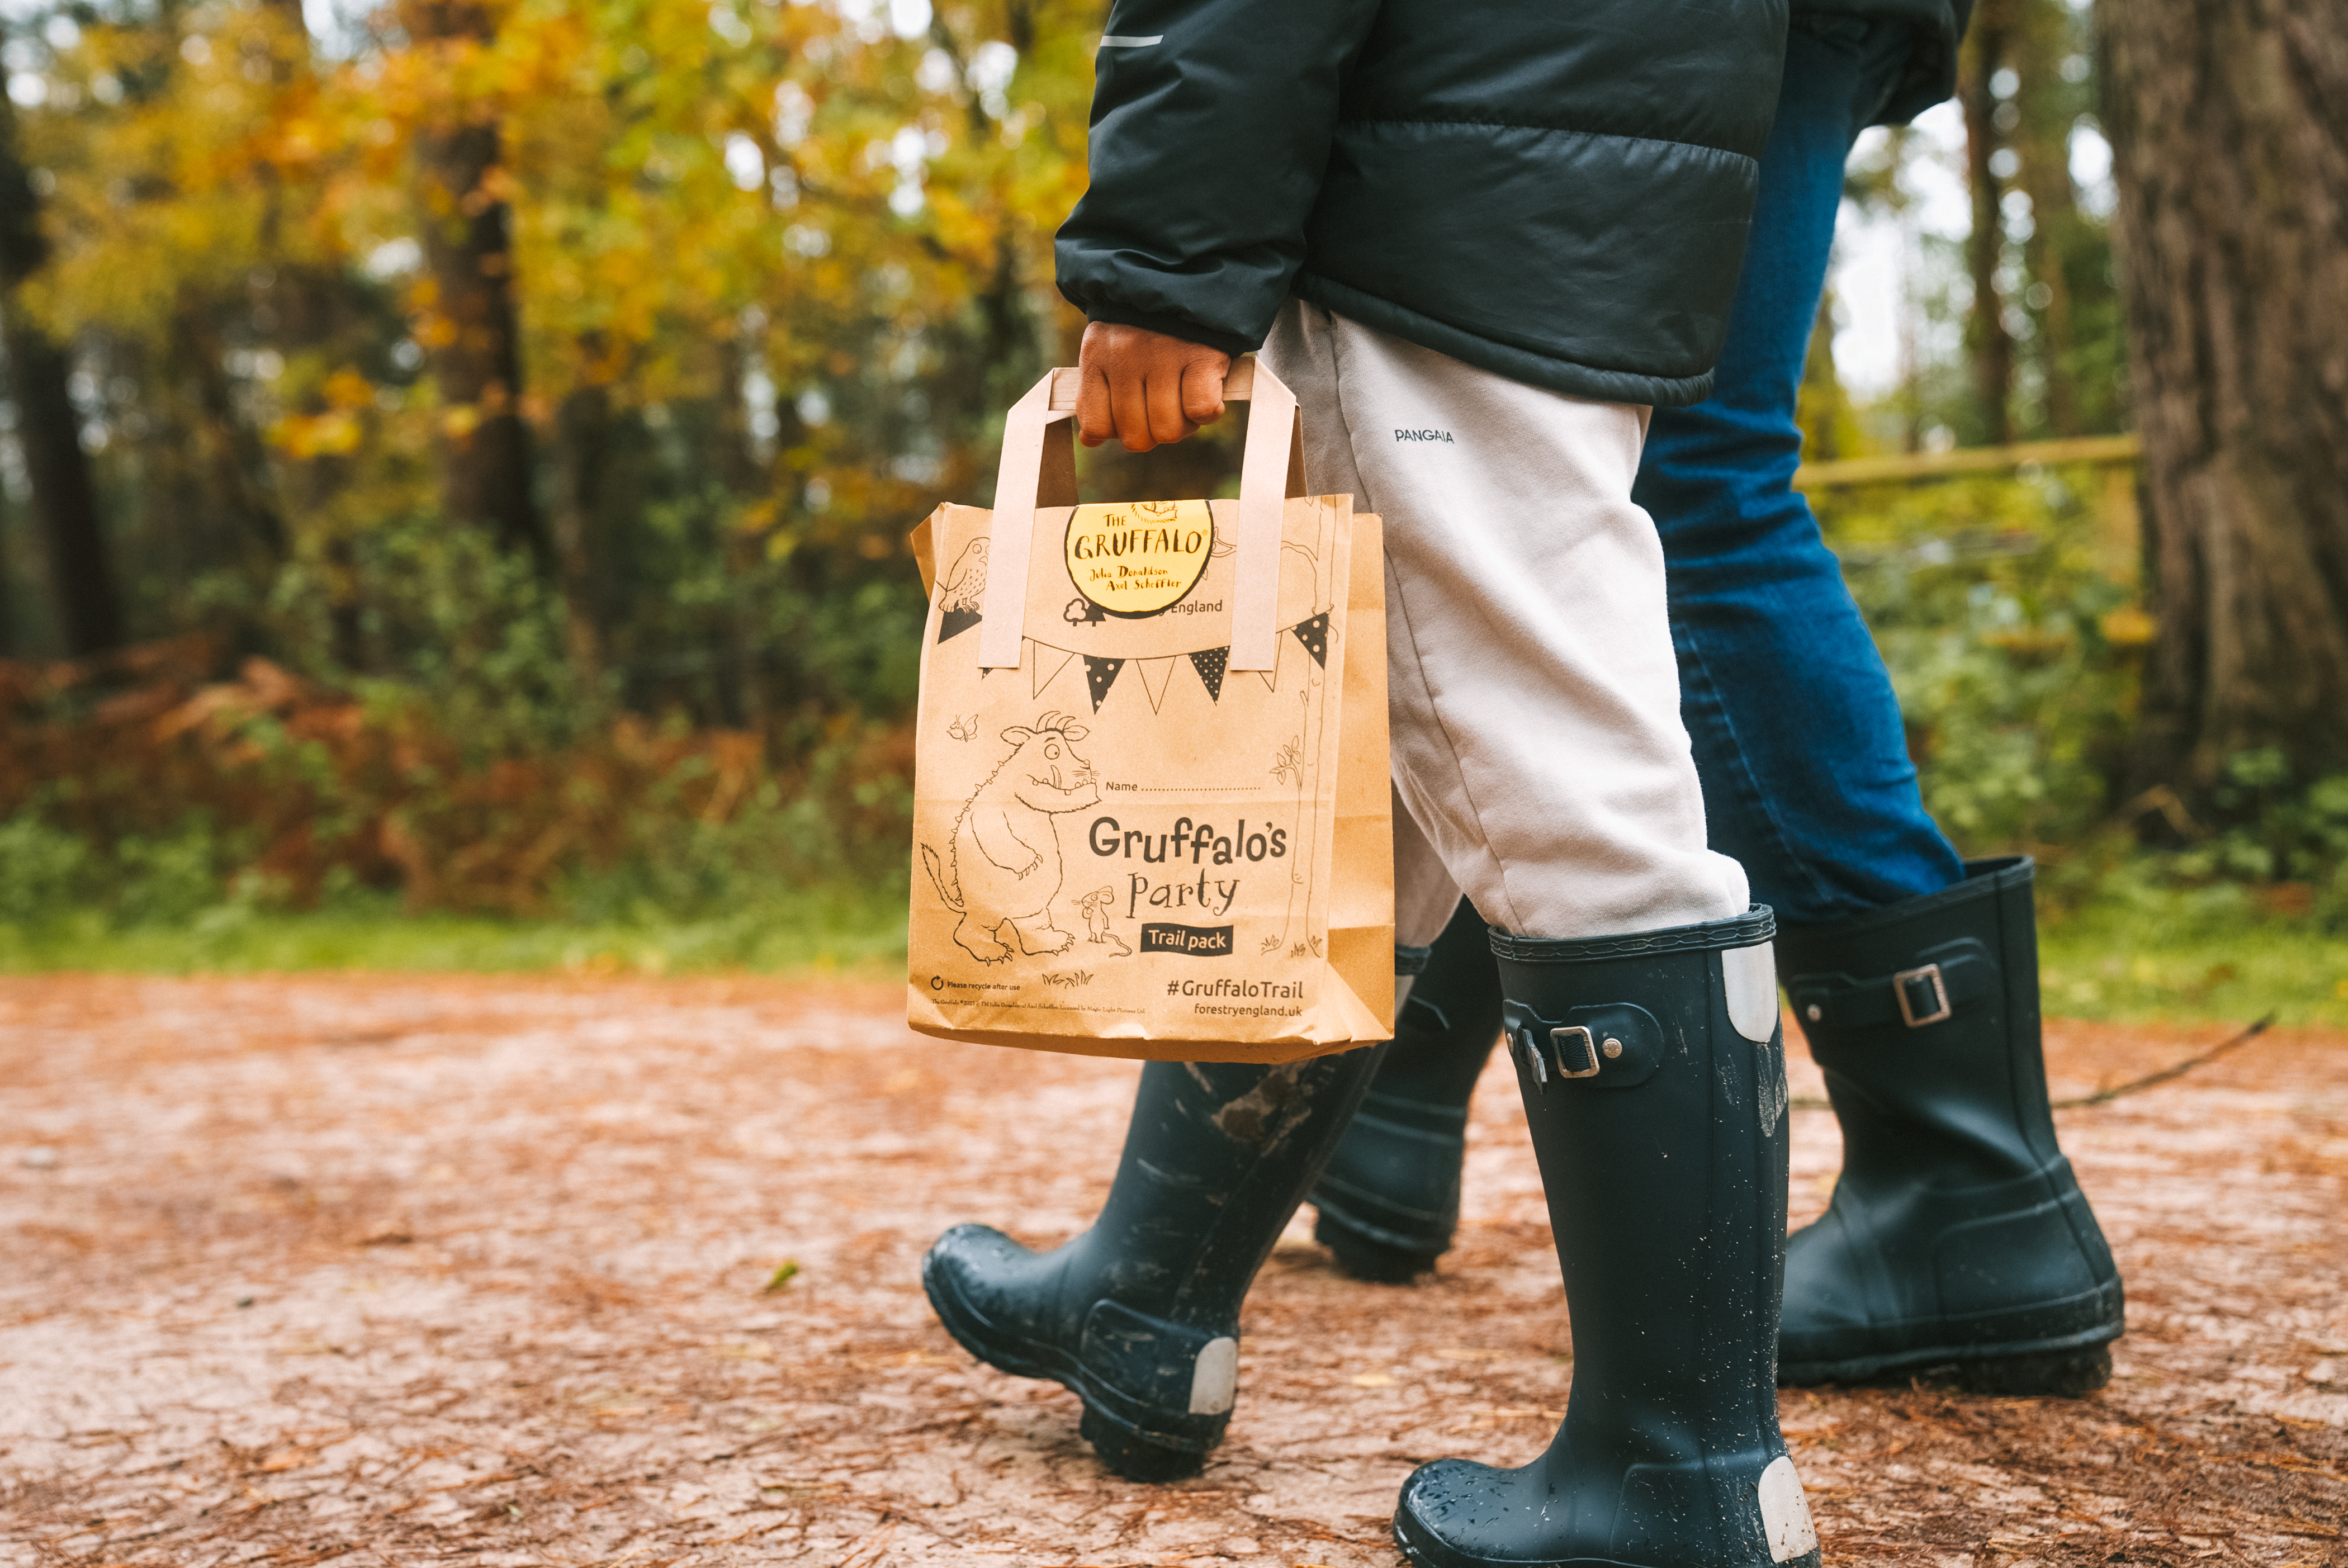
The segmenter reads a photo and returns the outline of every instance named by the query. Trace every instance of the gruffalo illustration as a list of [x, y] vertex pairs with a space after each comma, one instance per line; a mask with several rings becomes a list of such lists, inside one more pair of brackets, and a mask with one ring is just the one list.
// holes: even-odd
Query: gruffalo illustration
[[953, 939], [983, 963], [1006, 961], [1012, 949], [1002, 934], [1008, 925], [1022, 952], [1033, 957], [1064, 953], [1075, 939], [1052, 924], [1050, 906], [1062, 886], [1063, 866], [1054, 817], [1096, 807], [1100, 798], [1094, 769], [1073, 748], [1089, 733], [1066, 716], [1047, 712], [1034, 727], [1014, 727], [1001, 733], [1014, 749], [979, 788], [956, 819], [946, 863], [928, 843], [922, 846], [923, 860], [943, 903], [963, 915]]

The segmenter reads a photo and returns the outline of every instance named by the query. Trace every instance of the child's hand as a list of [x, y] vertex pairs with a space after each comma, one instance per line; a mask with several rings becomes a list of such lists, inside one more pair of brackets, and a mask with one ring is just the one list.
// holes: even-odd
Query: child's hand
[[1095, 322], [1087, 325], [1079, 349], [1082, 383], [1077, 423], [1084, 444], [1093, 448], [1116, 436], [1129, 452], [1146, 452], [1157, 445], [1179, 441], [1223, 414], [1222, 390], [1231, 357], [1221, 351], [1138, 327]]

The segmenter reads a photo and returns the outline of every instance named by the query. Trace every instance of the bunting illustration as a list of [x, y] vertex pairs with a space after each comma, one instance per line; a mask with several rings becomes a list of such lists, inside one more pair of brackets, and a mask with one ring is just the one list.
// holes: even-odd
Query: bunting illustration
[[1219, 702], [1223, 681], [1228, 666], [1229, 646], [1191, 652], [1188, 656], [1211, 699]]
[[[1023, 663], [1029, 674], [1031, 696], [1037, 697], [1081, 656], [1093, 712], [1098, 712], [1128, 664], [1138, 665], [1147, 698], [1153, 712], [1162, 710], [1178, 655], [1136, 660], [1098, 657], [1031, 639], [1025, 641]], [[1188, 661], [1210, 700], [1219, 702], [1229, 673], [1229, 646], [1220, 645], [1189, 652], [1178, 656]], [[1325, 612], [1282, 630], [1308, 652], [1318, 666], [1326, 667], [1330, 615]], [[1281, 672], [1276, 664], [1274, 669], [1254, 672], [1273, 693], [1280, 689]]]
[[1291, 628], [1292, 634], [1312, 655], [1317, 665], [1326, 668], [1328, 634], [1330, 617], [1326, 611]]
[[1127, 661], [1117, 658], [1098, 658], [1086, 655], [1085, 659], [1087, 684], [1094, 711], [1097, 712]]

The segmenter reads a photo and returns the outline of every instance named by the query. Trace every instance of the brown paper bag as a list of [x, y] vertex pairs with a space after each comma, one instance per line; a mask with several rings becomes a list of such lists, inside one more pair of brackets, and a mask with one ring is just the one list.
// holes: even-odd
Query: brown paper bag
[[925, 1035], [1055, 1051], [1161, 1059], [1277, 1062], [1350, 1048], [1391, 1036], [1394, 1006], [1391, 837], [1380, 524], [1343, 496], [1305, 497], [1294, 397], [1268, 370], [1239, 360], [1225, 397], [1253, 399], [1239, 500], [1076, 506], [1069, 420], [1080, 383], [1074, 370], [1053, 371], [1012, 410], [994, 511], [942, 505], [916, 531], [915, 550], [931, 592], [918, 716], [908, 1021]]

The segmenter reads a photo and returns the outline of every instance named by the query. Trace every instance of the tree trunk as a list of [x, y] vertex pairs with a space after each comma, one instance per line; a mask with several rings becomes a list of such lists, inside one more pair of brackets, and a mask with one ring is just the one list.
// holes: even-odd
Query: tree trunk
[[[325, 565], [317, 584], [326, 597], [331, 655], [338, 668], [353, 674], [376, 672], [381, 663], [366, 632], [366, 581], [346, 522], [335, 515], [335, 500], [352, 481], [355, 462], [347, 452], [317, 452], [304, 456], [280, 451], [274, 464], [286, 517], [280, 558], [294, 550], [297, 531], [307, 536]], [[303, 263], [283, 263], [276, 267], [266, 295], [277, 338], [294, 354], [312, 356], [335, 353], [350, 340], [359, 315], [348, 283], [330, 271]], [[314, 417], [331, 407], [325, 387], [314, 386], [295, 411]], [[272, 229], [281, 215], [273, 204]]]
[[[501, 135], [495, 121], [464, 121], [420, 129], [415, 148], [427, 261], [438, 294], [423, 332], [446, 414], [446, 504], [452, 518], [490, 529], [503, 549], [530, 552], [542, 571], [552, 564], [550, 545], [532, 493], [530, 433], [519, 406], [522, 386], [519, 320], [513, 294], [509, 207], [484, 181], [499, 165]], [[487, 12], [476, 5], [413, 0], [398, 11], [412, 37], [420, 43], [489, 36], [491, 25]]]
[[1973, 217], [1967, 254], [1974, 294], [1966, 330], [1985, 441], [2000, 445], [2013, 440], [2011, 408], [2014, 346], [2003, 321], [2004, 302], [1997, 284], [2004, 235], [2002, 209], [2002, 183], [1992, 165], [2000, 139], [1996, 126], [1998, 101], [1992, 92], [1991, 80], [2004, 63], [2008, 38], [2004, 0], [1982, 0], [1961, 52], [1958, 90], [1966, 129], [1966, 152]]
[[2070, 91], [2058, 74], [2061, 61], [2070, 50], [2072, 22], [2067, 0], [2024, 0], [2013, 64], [2019, 78], [2017, 129], [2010, 142], [2019, 156], [2019, 182], [2032, 203], [2032, 232], [2024, 247], [2032, 283], [2045, 289], [2044, 303], [2031, 302], [2037, 319], [2036, 360], [2044, 375], [2046, 424], [2058, 438], [2079, 435], [2084, 428], [2075, 369], [2076, 341], [2066, 263], [2082, 222], [2069, 166]]
[[214, 505], [230, 515], [240, 533], [264, 556], [269, 569], [283, 562], [289, 549], [286, 524], [269, 489], [267, 459], [257, 436], [237, 413], [232, 389], [223, 367], [225, 348], [210, 318], [210, 304], [191, 287], [182, 291], [173, 322], [170, 352], [188, 374], [195, 396], [190, 433]]
[[120, 605], [89, 467], [80, 441], [80, 419], [68, 394], [69, 357], [15, 303], [16, 289], [46, 261], [46, 246], [39, 226], [38, 201], [19, 157], [14, 106], [0, 93], [0, 294], [5, 297], [4, 322], [10, 392], [18, 411], [18, 433], [32, 491], [31, 511], [44, 547], [57, 630], [67, 655], [79, 657], [118, 646], [124, 638]]
[[29, 651], [23, 647], [17, 614], [15, 552], [10, 521], [0, 515], [0, 661], [23, 657]]
[[[744, 531], [730, 522], [721, 544], [732, 588], [727, 623], [731, 689], [724, 705], [731, 719], [742, 728], [764, 735], [770, 720], [770, 698], [767, 676], [767, 626], [763, 538]], [[749, 424], [745, 382], [750, 363], [746, 331], [737, 328], [737, 335], [718, 347], [719, 393], [716, 407], [716, 472], [721, 482], [738, 505], [754, 504], [772, 489], [771, 465], [757, 461]]]
[[2107, 130], [2114, 147], [2131, 378], [2146, 455], [2151, 581], [2158, 620], [2134, 769], [2137, 787], [2166, 784], [2188, 801], [2202, 800], [2234, 753], [2280, 748], [2304, 779], [2348, 764], [2348, 0], [2133, 0], [2096, 6]]
[[1798, 393], [1797, 418], [1804, 438], [1800, 454], [1804, 462], [1829, 462], [1854, 455], [1859, 428], [1849, 397], [1840, 383], [1832, 346], [1836, 329], [1837, 301], [1830, 283], [1823, 294], [1811, 333]]
[[604, 459], [613, 433], [608, 387], [600, 382], [582, 382], [563, 397], [556, 414], [553, 537], [566, 612], [565, 629], [567, 654], [582, 679], [592, 684], [601, 679], [604, 666], [606, 584], [597, 526]]
[[[326, 597], [331, 657], [341, 671], [374, 673], [383, 661], [367, 631], [366, 576], [347, 525], [334, 516], [334, 500], [353, 481], [355, 463], [348, 453], [314, 453], [304, 457], [280, 452], [275, 462], [286, 516], [279, 546], [280, 559], [294, 551], [297, 531], [309, 533], [324, 565], [317, 581]], [[361, 325], [361, 312], [349, 278], [332, 266], [288, 257], [273, 265], [257, 315], [265, 311], [278, 340], [294, 355], [344, 356]], [[303, 47], [280, 53], [271, 66], [275, 80], [284, 87], [311, 77], [310, 36], [301, 0], [262, 0], [289, 37]], [[273, 178], [268, 183], [263, 231], [269, 253], [284, 257], [283, 228], [289, 218], [288, 191]], [[324, 387], [314, 387], [298, 412], [314, 417], [326, 409], [330, 402]]]

